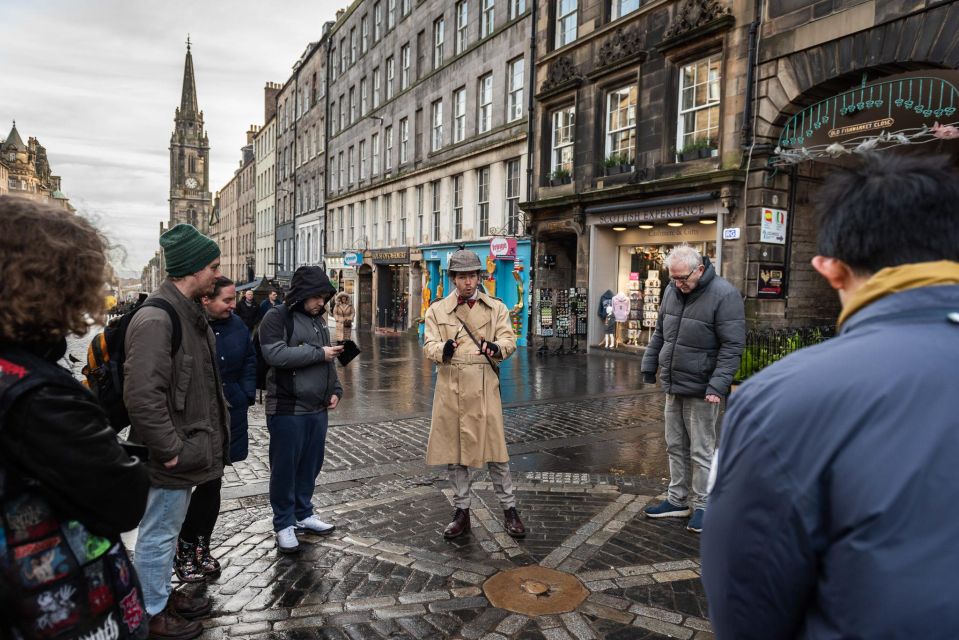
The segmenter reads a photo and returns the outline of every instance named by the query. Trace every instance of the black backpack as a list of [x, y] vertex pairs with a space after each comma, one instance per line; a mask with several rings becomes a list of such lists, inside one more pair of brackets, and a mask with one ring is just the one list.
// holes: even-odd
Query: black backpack
[[168, 301], [157, 297], [150, 297], [132, 310], [108, 323], [103, 331], [94, 336], [87, 350], [87, 364], [83, 367], [82, 372], [86, 378], [85, 383], [107, 414], [111, 427], [118, 432], [131, 424], [123, 399], [123, 386], [125, 354], [125, 338], [129, 324], [138, 311], [148, 306], [162, 309], [169, 315], [172, 325], [171, 358], [175, 356], [182, 342], [182, 327], [176, 311]]
[[[266, 390], [266, 379], [270, 366], [264, 361], [260, 339], [260, 329], [262, 326], [262, 319], [253, 332], [253, 343], [256, 356], [256, 388], [259, 390]], [[285, 337], [288, 344], [292, 338], [294, 327], [294, 322], [292, 312], [284, 305], [278, 305], [276, 308], [284, 317]]]

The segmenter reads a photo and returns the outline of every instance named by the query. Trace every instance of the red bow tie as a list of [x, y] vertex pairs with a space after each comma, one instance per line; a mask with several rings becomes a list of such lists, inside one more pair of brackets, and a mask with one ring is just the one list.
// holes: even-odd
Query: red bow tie
[[467, 304], [471, 309], [477, 300], [469, 298], [462, 296], [458, 296], [458, 305]]

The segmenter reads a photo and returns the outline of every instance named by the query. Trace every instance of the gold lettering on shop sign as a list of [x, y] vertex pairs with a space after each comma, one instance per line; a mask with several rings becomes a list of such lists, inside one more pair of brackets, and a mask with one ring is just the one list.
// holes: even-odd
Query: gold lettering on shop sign
[[890, 127], [895, 123], [895, 119], [891, 117], [864, 123], [835, 128], [828, 131], [829, 138], [837, 138], [858, 133], [876, 130], [886, 129]]

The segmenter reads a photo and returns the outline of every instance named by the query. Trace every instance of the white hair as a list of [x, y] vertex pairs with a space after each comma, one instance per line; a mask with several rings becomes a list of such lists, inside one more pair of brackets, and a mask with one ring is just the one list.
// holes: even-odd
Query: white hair
[[685, 243], [674, 248], [670, 251], [665, 259], [665, 265], [668, 270], [678, 261], [686, 265], [690, 271], [695, 269], [703, 264], [703, 259], [700, 253], [696, 249]]

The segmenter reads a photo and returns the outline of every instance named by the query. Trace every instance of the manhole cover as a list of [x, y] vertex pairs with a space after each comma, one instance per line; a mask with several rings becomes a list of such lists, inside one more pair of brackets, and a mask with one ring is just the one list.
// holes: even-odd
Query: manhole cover
[[488, 599], [495, 607], [532, 616], [562, 613], [574, 610], [588, 595], [588, 591], [577, 578], [569, 574], [534, 565], [510, 570], [498, 573], [485, 582], [483, 588]]

